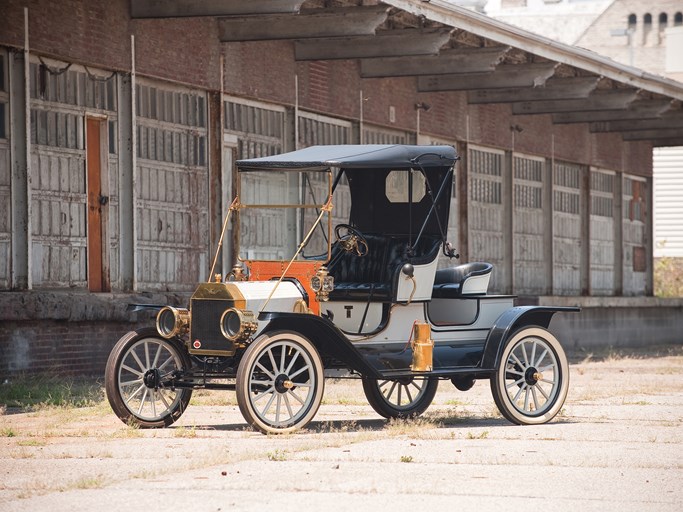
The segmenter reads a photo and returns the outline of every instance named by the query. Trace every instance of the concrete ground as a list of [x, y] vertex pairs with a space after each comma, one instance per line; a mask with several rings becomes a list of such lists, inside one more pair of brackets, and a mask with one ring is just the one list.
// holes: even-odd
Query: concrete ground
[[106, 403], [90, 408], [51, 408], [35, 412], [0, 416], [0, 511], [146, 510], [238, 511], [313, 510], [347, 511], [381, 510], [402, 511], [474, 508], [479, 511], [521, 510], [682, 511], [683, 507], [683, 351], [680, 346], [662, 357], [610, 357], [603, 361], [584, 360], [571, 365], [570, 395], [560, 416], [549, 425], [521, 427], [512, 425], [498, 415], [487, 382], [479, 382], [467, 393], [458, 392], [447, 380], [441, 383], [433, 405], [422, 418], [407, 422], [384, 422], [366, 403], [359, 382], [328, 381], [323, 404], [309, 429], [285, 436], [265, 436], [246, 427], [231, 392], [195, 392], [192, 405], [175, 426], [161, 430], [138, 430], [120, 423]]

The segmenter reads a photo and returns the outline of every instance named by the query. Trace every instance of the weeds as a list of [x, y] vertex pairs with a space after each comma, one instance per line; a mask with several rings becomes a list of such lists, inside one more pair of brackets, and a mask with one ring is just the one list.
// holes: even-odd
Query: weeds
[[17, 433], [10, 427], [5, 427], [7, 428], [0, 429], [0, 437], [16, 437]]
[[678, 258], [664, 257], [662, 258], [655, 258], [654, 263], [653, 275], [654, 285], [654, 295], [660, 297], [666, 298], [683, 297], [683, 258]]
[[0, 404], [7, 407], [18, 408], [23, 411], [31, 411], [47, 407], [88, 407], [100, 404], [104, 401], [104, 390], [102, 384], [93, 380], [72, 378], [74, 377], [40, 376], [42, 377], [19, 377], [0, 385]]
[[471, 432], [467, 432], [467, 439], [473, 440], [476, 439], [487, 439], [489, 434], [489, 432], [488, 431], [484, 431], [479, 434], [478, 435]]
[[269, 461], [283, 461], [287, 460], [287, 456], [286, 451], [278, 449], [275, 450], [275, 451], [267, 453], [267, 457]]
[[402, 455], [400, 458], [400, 462], [405, 463], [409, 463], [413, 462], [413, 457], [408, 455]]

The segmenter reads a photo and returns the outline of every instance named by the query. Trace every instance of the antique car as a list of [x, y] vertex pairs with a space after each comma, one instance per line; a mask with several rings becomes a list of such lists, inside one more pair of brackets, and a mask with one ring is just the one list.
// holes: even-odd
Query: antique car
[[[451, 146], [366, 145], [315, 146], [280, 155], [238, 161], [235, 196], [225, 219], [209, 280], [198, 285], [186, 308], [157, 306], [156, 326], [127, 333], [113, 347], [106, 368], [106, 393], [114, 411], [122, 421], [145, 427], [164, 427], [176, 421], [188, 406], [193, 388], [235, 390], [240, 411], [249, 424], [264, 433], [286, 433], [306, 426], [314, 417], [322, 401], [325, 378], [358, 378], [369, 403], [381, 417], [406, 419], [423, 413], [433, 400], [440, 381], [449, 380], [459, 390], [466, 391], [479, 379], [488, 379], [496, 406], [504, 417], [515, 424], [540, 424], [550, 421], [563, 407], [569, 384], [568, 363], [563, 348], [548, 328], [554, 313], [578, 308], [514, 306], [514, 296], [487, 293], [493, 265], [477, 262], [449, 265], [458, 256], [446, 238], [456, 153]], [[235, 252], [222, 247], [224, 240], [235, 240]], [[214, 274], [220, 253], [225, 272]], [[230, 251], [239, 255], [235, 263], [228, 260]]]

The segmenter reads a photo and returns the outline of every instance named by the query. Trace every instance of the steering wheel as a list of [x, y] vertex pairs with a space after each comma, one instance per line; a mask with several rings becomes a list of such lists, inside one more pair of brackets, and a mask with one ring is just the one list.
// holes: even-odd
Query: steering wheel
[[[342, 249], [349, 253], [355, 253], [358, 257], [363, 257], [367, 255], [369, 251], [369, 247], [366, 239], [360, 231], [353, 227], [347, 224], [338, 224], [334, 230], [335, 236]], [[340, 230], [346, 230], [346, 234], [342, 235]]]

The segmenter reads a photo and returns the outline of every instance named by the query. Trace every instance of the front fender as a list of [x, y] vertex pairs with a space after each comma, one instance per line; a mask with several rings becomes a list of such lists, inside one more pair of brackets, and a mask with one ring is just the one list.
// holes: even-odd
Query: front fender
[[377, 378], [382, 377], [368, 362], [356, 348], [333, 323], [324, 318], [315, 315], [291, 313], [265, 313], [258, 320], [269, 322], [263, 330], [261, 334], [277, 331], [289, 331], [298, 333], [304, 336], [314, 344], [321, 355], [334, 358], [342, 362], [349, 368], [365, 376]]
[[558, 312], [579, 312], [581, 308], [575, 307], [518, 306], [507, 310], [497, 318], [488, 335], [485, 345], [481, 368], [493, 370], [499, 367], [502, 351], [508, 338], [521, 327], [534, 325], [543, 327], [547, 329], [554, 314]]

